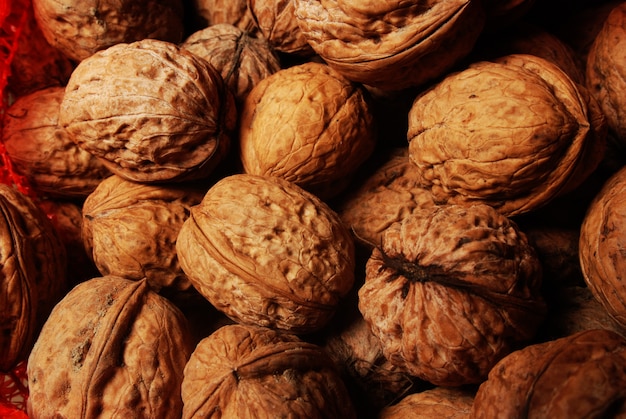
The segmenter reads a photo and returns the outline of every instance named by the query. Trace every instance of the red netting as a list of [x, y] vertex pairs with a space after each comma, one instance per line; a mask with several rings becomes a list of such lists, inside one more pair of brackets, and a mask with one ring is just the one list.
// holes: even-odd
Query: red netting
[[[30, 0], [0, 0], [0, 112], [0, 135], [1, 133], [3, 116], [10, 103], [10, 99], [7, 90], [8, 79], [11, 73], [11, 62], [15, 55], [22, 30], [30, 17]], [[15, 419], [21, 419], [28, 418], [24, 411], [28, 394], [26, 375], [26, 362], [21, 362], [13, 371], [6, 373], [0, 373], [0, 418]], [[16, 186], [20, 190], [30, 195], [31, 191], [24, 178], [15, 172], [2, 142], [0, 140], [0, 182]]]

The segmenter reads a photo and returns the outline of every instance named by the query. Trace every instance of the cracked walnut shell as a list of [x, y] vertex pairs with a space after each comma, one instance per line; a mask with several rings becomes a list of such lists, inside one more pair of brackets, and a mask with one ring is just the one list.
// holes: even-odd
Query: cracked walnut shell
[[541, 265], [534, 250], [516, 224], [488, 205], [478, 204], [472, 206], [448, 205], [415, 211], [401, 222], [395, 223], [384, 232], [382, 246], [374, 249], [366, 265], [366, 279], [358, 293], [359, 309], [381, 343], [385, 357], [412, 375], [437, 385], [454, 386], [481, 382], [494, 364], [518, 345], [533, 338], [544, 316], [545, 309], [541, 294]]
[[79, 63], [69, 80], [59, 114], [59, 123], [66, 129], [70, 138], [82, 148], [101, 159], [112, 172], [128, 180], [140, 182], [172, 182], [193, 180], [208, 177], [228, 152], [231, 135], [235, 128], [237, 115], [234, 99], [218, 71], [205, 60], [171, 43], [150, 39], [127, 44], [118, 44], [98, 52]]
[[335, 212], [320, 199], [292, 183], [280, 178], [243, 174], [234, 174], [221, 179], [209, 189], [201, 203], [193, 207], [179, 234], [176, 247], [181, 266], [196, 289], [219, 310], [237, 322], [281, 329], [297, 333], [313, 332], [322, 328], [334, 314], [340, 301], [351, 289], [354, 283], [355, 251], [352, 237]]

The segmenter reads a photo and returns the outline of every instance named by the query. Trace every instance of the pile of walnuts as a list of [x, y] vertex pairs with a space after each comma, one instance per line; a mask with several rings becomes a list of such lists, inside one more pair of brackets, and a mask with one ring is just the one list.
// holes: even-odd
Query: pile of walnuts
[[27, 361], [29, 417], [234, 417], [361, 418], [615, 417], [626, 414], [626, 295], [622, 267], [626, 267], [626, 108], [625, 91], [626, 1], [580, 2], [574, 8], [547, 0], [508, 1], [444, 0], [385, 2], [297, 0], [89, 1], [32, 0], [28, 38], [22, 38], [5, 95], [11, 98], [2, 117], [2, 151], [31, 189], [0, 185], [0, 326], [0, 372], [7, 373]]

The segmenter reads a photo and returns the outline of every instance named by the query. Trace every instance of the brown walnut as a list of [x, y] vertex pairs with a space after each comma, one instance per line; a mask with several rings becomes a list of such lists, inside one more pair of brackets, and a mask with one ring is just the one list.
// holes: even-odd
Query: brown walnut
[[191, 4], [192, 10], [196, 13], [199, 29], [218, 24], [229, 24], [247, 32], [258, 32], [253, 14], [248, 7], [248, 0], [191, 0]]
[[336, 196], [347, 187], [351, 177], [359, 166], [364, 163], [374, 150], [376, 139], [374, 121], [366, 91], [360, 86], [351, 82], [325, 64], [309, 62], [283, 69], [262, 80], [252, 89], [243, 105], [240, 121], [239, 148], [244, 171], [250, 174], [281, 177], [325, 199]]
[[218, 309], [237, 322], [287, 330], [297, 334], [320, 330], [333, 316], [340, 301], [352, 288], [354, 281], [355, 257], [352, 237], [335, 212], [320, 199], [292, 183], [280, 178], [243, 174], [235, 174], [223, 178], [210, 188], [200, 204], [193, 207], [178, 236], [176, 247], [181, 266], [196, 289]]
[[304, 35], [313, 49], [326, 63], [351, 80], [386, 90], [398, 90], [423, 85], [443, 75], [470, 52], [483, 28], [485, 17], [481, 3], [473, 0], [432, 0], [415, 2], [389, 1], [383, 2], [355, 0], [332, 0], [328, 1], [312, 0], [294, 0], [296, 19]]
[[395, 404], [383, 408], [378, 415], [378, 419], [403, 419], [407, 418], [418, 419], [447, 418], [448, 419], [467, 419], [472, 408], [474, 396], [472, 392], [466, 389], [449, 387], [434, 387], [434, 388], [407, 395]]
[[584, 331], [563, 338], [527, 346], [510, 354], [494, 366], [485, 382], [478, 388], [469, 417], [473, 419], [501, 417], [514, 418], [621, 418], [626, 412], [626, 338], [614, 332], [597, 329]]
[[90, 56], [96, 52], [117, 44], [139, 41], [148, 38], [176, 43], [181, 41], [183, 32], [183, 2], [179, 0], [33, 0], [34, 15], [41, 30], [48, 43], [70, 58], [78, 62]]
[[333, 418], [356, 418], [354, 407], [344, 384], [331, 361], [319, 346], [301, 340], [294, 335], [257, 326], [227, 325], [215, 331], [198, 344], [185, 368], [182, 392], [184, 404], [183, 419], [217, 416], [247, 419], [272, 417]]
[[520, 344], [533, 338], [544, 316], [545, 308], [541, 293], [541, 265], [534, 250], [516, 224], [486, 204], [472, 206], [448, 205], [416, 211], [385, 230], [381, 247], [374, 249], [367, 263], [365, 282], [358, 291], [360, 311], [382, 344], [385, 357], [412, 375], [437, 385], [454, 386], [481, 382], [494, 364]]
[[134, 281], [112, 276], [91, 278], [75, 287], [55, 306], [40, 334], [28, 360], [28, 413], [30, 418], [130, 417], [139, 418], [180, 417], [182, 410], [181, 386], [184, 367], [192, 351], [192, 341], [186, 318], [172, 303], [152, 291], [146, 281]]
[[11, 186], [0, 184], [0, 261], [1, 270], [0, 279], [0, 371], [10, 371], [17, 363], [26, 359], [41, 327], [55, 305], [64, 295], [67, 290], [67, 255], [59, 236], [45, 214], [32, 199]]
[[230, 137], [236, 125], [237, 113], [233, 97], [217, 70], [203, 59], [171, 43], [152, 39], [146, 39], [128, 44], [118, 44], [101, 51], [80, 62], [69, 80], [59, 114], [59, 122], [67, 131], [70, 138], [82, 148], [101, 159], [112, 172], [129, 180], [141, 182], [172, 182], [203, 178], [209, 175], [224, 158], [229, 149]]
[[579, 186], [599, 164], [603, 156], [606, 143], [606, 122], [597, 104], [582, 85], [576, 83], [559, 67], [546, 59], [527, 54], [511, 54], [492, 61], [476, 62], [464, 70], [451, 74], [416, 98], [409, 113], [408, 135], [410, 160], [417, 165], [422, 185], [430, 189], [437, 203], [483, 202], [493, 206], [508, 217], [536, 210], [554, 198]]
[[55, 198], [83, 199], [94, 190], [99, 183], [111, 173], [99, 159], [76, 145], [58, 123], [60, 108], [65, 92], [64, 87], [59, 86], [38, 90], [17, 99], [6, 111], [2, 133], [2, 139], [7, 153], [16, 171], [25, 176], [31, 186], [39, 196], [47, 196]]

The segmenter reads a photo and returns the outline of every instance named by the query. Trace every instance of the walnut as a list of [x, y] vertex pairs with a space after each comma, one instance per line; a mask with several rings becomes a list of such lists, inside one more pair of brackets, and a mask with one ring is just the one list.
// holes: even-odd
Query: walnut
[[485, 18], [481, 2], [469, 0], [434, 0], [408, 3], [399, 1], [381, 2], [354, 0], [346, 1], [294, 0], [296, 18], [302, 32], [315, 52], [332, 67], [349, 79], [386, 90], [400, 90], [411, 87], [424, 85], [443, 75], [469, 54], [482, 30]]
[[564, 418], [581, 417], [622, 417], [626, 412], [623, 401], [626, 396], [626, 338], [613, 332], [599, 329], [580, 332], [563, 338], [527, 346], [510, 354], [499, 362], [490, 372], [487, 380], [478, 388], [469, 417], [473, 419], [500, 417], [518, 418], [525, 417]]
[[180, 266], [176, 251], [176, 239], [183, 224], [188, 217], [191, 207], [199, 203], [204, 195], [204, 190], [194, 187], [145, 184], [128, 181], [118, 176], [114, 175], [101, 182], [94, 192], [88, 196], [84, 203], [82, 213], [82, 236], [85, 248], [102, 275], [112, 275], [134, 280], [145, 278], [154, 291], [180, 292], [189, 291], [191, 284]]
[[626, 46], [626, 4], [622, 2], [611, 9], [588, 52], [586, 66], [587, 85], [594, 96], [598, 101], [605, 115], [609, 127], [616, 135], [622, 143], [626, 144], [626, 100], [624, 96], [626, 89], [626, 60], [622, 52]]
[[268, 41], [274, 49], [284, 54], [306, 57], [312, 56], [314, 52], [308, 42], [308, 38], [302, 31], [295, 17], [295, 0], [247, 0], [247, 4], [256, 25], [259, 31]]
[[200, 204], [192, 207], [190, 215], [179, 232], [176, 247], [181, 266], [197, 290], [218, 309], [237, 322], [286, 330], [295, 333], [315, 332], [325, 326], [333, 315], [340, 301], [350, 290], [354, 282], [355, 258], [352, 237], [335, 212], [325, 203], [296, 185], [281, 178], [242, 174], [234, 174], [221, 179], [210, 188]]
[[190, 180], [207, 177], [224, 158], [229, 148], [230, 138], [237, 121], [235, 102], [217, 70], [203, 59], [168, 42], [148, 39], [128, 44], [119, 44], [98, 52], [81, 62], [73, 72], [66, 89], [59, 115], [59, 122], [67, 131], [70, 138], [82, 148], [101, 159], [112, 172], [129, 180], [141, 182], [170, 182]]
[[401, 367], [411, 375], [441, 386], [454, 386], [481, 382], [495, 363], [518, 345], [533, 338], [546, 312], [541, 294], [541, 265], [534, 250], [516, 224], [488, 205], [477, 204], [472, 206], [448, 205], [418, 210], [388, 228], [384, 233], [381, 247], [374, 249], [367, 263], [365, 282], [358, 291], [360, 311], [382, 344], [385, 357], [392, 363]]
[[55, 307], [40, 334], [28, 360], [28, 413], [30, 418], [59, 417], [134, 417], [139, 418], [180, 417], [182, 410], [181, 386], [184, 368], [193, 348], [186, 318], [172, 303], [152, 291], [145, 280], [135, 281], [113, 276], [105, 276], [90, 279], [74, 287]]
[[233, 25], [224, 23], [213, 25], [193, 33], [182, 44], [182, 48], [207, 60], [219, 71], [226, 84], [231, 90], [240, 107], [250, 91], [258, 82], [281, 69], [280, 60], [265, 38], [256, 36]]
[[183, 419], [209, 417], [215, 415], [222, 417], [251, 418], [267, 417], [356, 418], [354, 407], [345, 386], [330, 360], [319, 346], [301, 340], [294, 335], [257, 326], [225, 325], [198, 343], [185, 368], [182, 392], [184, 404]]
[[76, 145], [69, 137], [58, 121], [61, 103], [65, 92], [64, 87], [58, 86], [38, 90], [17, 99], [6, 112], [3, 122], [2, 139], [7, 153], [16, 171], [23, 175], [38, 195], [56, 198], [83, 199], [94, 190], [100, 181], [111, 174], [101, 161], [91, 154]]
[[626, 266], [626, 259], [622, 250], [626, 245], [623, 224], [626, 205], [626, 168], [622, 168], [608, 179], [589, 206], [581, 226], [579, 248], [580, 264], [585, 281], [595, 296], [606, 309], [621, 325], [626, 326], [626, 285], [623, 281], [623, 273]]
[[258, 32], [258, 28], [255, 23], [253, 14], [248, 7], [248, 0], [191, 0], [191, 6], [196, 15], [199, 27], [204, 28], [219, 24], [229, 24], [249, 33]]
[[351, 228], [358, 242], [370, 247], [379, 246], [383, 232], [394, 223], [400, 221], [414, 211], [423, 208], [434, 207], [434, 203], [430, 191], [419, 184], [416, 166], [409, 160], [407, 147], [393, 149], [381, 166], [366, 178], [361, 180], [354, 188], [340, 198], [337, 211], [344, 223]]
[[380, 419], [403, 419], [407, 418], [422, 419], [440, 418], [457, 419], [464, 419], [468, 418], [472, 408], [474, 396], [471, 391], [461, 388], [436, 387], [421, 392], [409, 394], [395, 404], [382, 409], [377, 417]]
[[243, 105], [240, 120], [239, 149], [244, 172], [251, 174], [280, 177], [290, 181], [326, 200], [345, 190], [355, 171], [373, 152], [377, 138], [372, 114], [366, 91], [360, 86], [349, 81], [331, 68], [321, 63], [309, 62], [283, 69], [262, 80], [252, 89]]
[[61, 240], [44, 213], [32, 199], [10, 186], [0, 183], [0, 206], [3, 215], [0, 219], [0, 253], [2, 272], [0, 283], [0, 359], [0, 371], [9, 371], [20, 361], [24, 360], [28, 355], [39, 331], [54, 306], [63, 296], [67, 289], [67, 256]]
[[139, 0], [32, 0], [34, 16], [47, 42], [73, 60], [80, 61], [99, 51], [119, 43], [126, 43], [151, 38], [176, 43], [181, 41], [183, 32], [183, 4], [181, 0]]
[[476, 62], [464, 70], [449, 75], [440, 82], [417, 97], [409, 113], [409, 129], [407, 134], [411, 161], [417, 165], [422, 186], [430, 188], [436, 203], [482, 202], [492, 205], [505, 215], [512, 216], [536, 210], [554, 198], [578, 187], [601, 162], [606, 144], [606, 124], [597, 104], [582, 85], [576, 83], [559, 67], [545, 59], [527, 54], [511, 54], [492, 61]]

